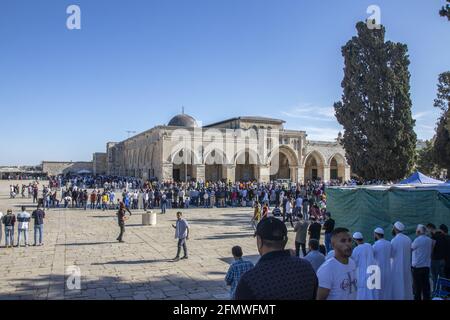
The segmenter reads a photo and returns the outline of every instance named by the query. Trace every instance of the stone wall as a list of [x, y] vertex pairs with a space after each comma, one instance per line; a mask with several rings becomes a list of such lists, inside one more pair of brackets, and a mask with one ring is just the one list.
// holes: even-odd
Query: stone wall
[[94, 175], [106, 175], [107, 171], [107, 153], [94, 153], [93, 156], [93, 171]]
[[92, 172], [93, 172], [93, 162], [62, 162], [46, 161], [42, 161], [42, 171], [50, 176], [55, 176], [61, 174], [76, 173], [82, 170], [86, 170]]

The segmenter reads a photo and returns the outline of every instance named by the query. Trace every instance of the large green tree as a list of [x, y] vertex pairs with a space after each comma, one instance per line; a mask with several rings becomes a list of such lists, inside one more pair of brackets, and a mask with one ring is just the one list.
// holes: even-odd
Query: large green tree
[[435, 99], [434, 106], [438, 108], [442, 111], [441, 115], [438, 121], [434, 146], [435, 156], [437, 164], [442, 167], [447, 169], [448, 176], [450, 172], [450, 72], [445, 72], [439, 75], [437, 98]]
[[[450, 4], [446, 4], [448, 5], [443, 6], [441, 10], [440, 11], [440, 15], [444, 17], [447, 17], [450, 22]], [[450, 132], [450, 115], [447, 115], [447, 128]], [[450, 0], [447, 0], [448, 3], [450, 3]], [[447, 93], [448, 95], [448, 90]]]
[[[440, 11], [440, 15], [444, 17], [447, 17], [449, 21], [450, 19], [450, 4], [446, 4], [445, 7], [444, 5]], [[447, 0], [448, 3], [450, 3], [450, 0]]]
[[382, 25], [380, 29], [369, 29], [366, 23], [360, 21], [356, 26], [358, 35], [352, 38], [341, 50], [345, 61], [344, 76], [342, 83], [343, 92], [342, 101], [334, 104], [337, 119], [345, 130], [343, 141], [348, 161], [354, 173], [365, 179], [378, 179], [393, 180], [402, 178], [411, 172], [415, 162], [416, 154], [415, 150], [417, 137], [413, 129], [415, 123], [411, 113], [409, 59], [407, 53], [407, 46], [401, 43], [385, 42], [385, 29]]
[[422, 149], [418, 151], [417, 164], [417, 170], [427, 175], [435, 176], [439, 176], [440, 172], [440, 167], [436, 164], [434, 148], [434, 140], [429, 140], [425, 142], [426, 146]]

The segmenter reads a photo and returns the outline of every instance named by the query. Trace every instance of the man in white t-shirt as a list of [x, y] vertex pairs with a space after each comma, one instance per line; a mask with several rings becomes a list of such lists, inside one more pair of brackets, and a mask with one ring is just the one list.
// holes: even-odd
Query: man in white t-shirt
[[331, 237], [332, 246], [334, 250], [334, 257], [327, 260], [321, 265], [317, 272], [317, 276], [319, 281], [319, 288], [317, 294], [317, 300], [356, 300], [357, 296], [357, 288], [356, 265], [354, 261], [350, 258], [352, 254], [352, 237], [347, 228], [336, 228], [332, 233]]
[[326, 260], [328, 260], [334, 257], [334, 250], [330, 250], [332, 251], [329, 251], [325, 257]]

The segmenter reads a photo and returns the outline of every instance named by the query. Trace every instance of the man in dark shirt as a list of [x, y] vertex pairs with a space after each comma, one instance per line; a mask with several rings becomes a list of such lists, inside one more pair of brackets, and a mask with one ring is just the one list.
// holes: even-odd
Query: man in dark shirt
[[287, 229], [284, 223], [273, 217], [262, 219], [257, 227], [255, 235], [257, 240], [257, 246], [261, 257], [259, 261], [253, 269], [248, 271], [242, 276], [236, 289], [234, 300], [311, 300], [315, 299], [318, 285], [318, 281], [315, 273], [310, 263], [293, 255], [289, 250], [284, 250], [288, 239], [287, 234]]
[[278, 217], [282, 216], [281, 215], [281, 211], [277, 202], [275, 205], [275, 207], [272, 211], [273, 216]]
[[439, 228], [442, 232], [444, 236], [444, 238], [446, 242], [446, 248], [444, 260], [445, 260], [444, 277], [448, 279], [450, 279], [450, 237], [448, 234], [448, 228], [445, 224], [441, 224], [439, 227]]
[[172, 192], [169, 188], [169, 190], [166, 195], [167, 205], [168, 207], [166, 208], [171, 209], [172, 207]]
[[[33, 211], [32, 216], [34, 220], [34, 242], [33, 246], [38, 246], [36, 245], [42, 246], [43, 244], [43, 225], [45, 216], [45, 212], [42, 210], [40, 205], [38, 205], [37, 210]], [[38, 233], [39, 235], [39, 243], [38, 245], [37, 239]]]
[[444, 277], [445, 259], [446, 248], [447, 244], [445, 238], [445, 236], [441, 230], [436, 229], [435, 225], [429, 222], [426, 227], [433, 242], [433, 247], [431, 259], [431, 272], [433, 283], [433, 287], [435, 287], [438, 276]]
[[335, 221], [331, 218], [331, 214], [330, 212], [326, 212], [325, 215], [326, 219], [324, 225], [323, 224], [325, 239], [325, 243], [326, 251], [327, 253], [332, 250], [331, 243], [331, 234], [334, 229], [335, 225]]
[[120, 228], [120, 233], [117, 239], [119, 242], [125, 242], [122, 240], [125, 230], [125, 222], [126, 218], [125, 217], [127, 211], [130, 215], [131, 216], [132, 215], [131, 211], [127, 208], [123, 202], [120, 202], [119, 207], [119, 211], [117, 212], [118, 220], [118, 224]]
[[14, 227], [16, 220], [16, 218], [11, 209], [7, 209], [7, 215], [2, 217], [2, 223], [4, 224], [5, 228], [5, 247], [8, 248], [12, 248], [14, 240]]
[[311, 216], [311, 223], [308, 229], [308, 234], [309, 232], [310, 239], [315, 239], [319, 241], [320, 241], [321, 225], [320, 223], [316, 221], [316, 217], [315, 216]]

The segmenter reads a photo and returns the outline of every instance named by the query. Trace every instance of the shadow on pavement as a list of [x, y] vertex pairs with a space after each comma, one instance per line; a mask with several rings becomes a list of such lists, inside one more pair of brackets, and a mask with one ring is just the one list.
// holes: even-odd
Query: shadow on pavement
[[55, 245], [59, 246], [78, 246], [89, 245], [93, 245], [110, 244], [117, 243], [117, 241], [112, 242], [112, 241], [108, 242], [88, 242], [72, 243], [58, 244]]
[[173, 259], [157, 259], [155, 260], [137, 260], [131, 261], [125, 260], [111, 261], [103, 263], [92, 263], [92, 265], [124, 265], [131, 264], [129, 265], [138, 264], [147, 264], [152, 263], [169, 262], [173, 262]]
[[149, 275], [144, 279], [125, 280], [119, 276], [102, 276], [92, 280], [84, 278], [81, 268], [80, 289], [76, 287], [76, 281], [71, 281], [73, 276], [59, 274], [36, 276], [32, 278], [25, 278], [3, 279], [7, 284], [17, 290], [8, 293], [0, 292], [0, 300], [60, 300], [64, 299], [79, 300], [164, 300], [225, 300], [229, 298], [229, 290], [222, 279], [213, 280], [207, 279], [196, 279], [175, 275], [155, 276]]
[[[254, 264], [255, 264], [259, 261], [260, 257], [260, 255], [249, 255], [245, 256], [244, 254], [243, 259], [246, 260], [250, 261]], [[228, 257], [230, 258], [220, 258], [219, 260], [223, 261], [229, 264], [230, 264], [235, 261], [233, 257]]]

